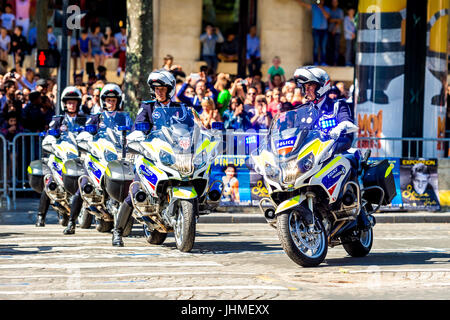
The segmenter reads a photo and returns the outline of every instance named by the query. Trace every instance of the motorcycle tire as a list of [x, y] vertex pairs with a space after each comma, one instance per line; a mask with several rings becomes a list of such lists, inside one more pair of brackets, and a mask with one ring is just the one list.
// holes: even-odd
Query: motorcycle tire
[[146, 225], [144, 225], [144, 233], [146, 237], [147, 242], [150, 244], [155, 245], [159, 245], [163, 244], [163, 243], [167, 237], [167, 233], [162, 233], [156, 230], [150, 231]]
[[113, 229], [114, 225], [114, 222], [109, 221], [105, 221], [101, 219], [96, 219], [97, 227], [96, 225], [96, 230], [103, 233], [109, 232]]
[[125, 227], [123, 231], [122, 236], [125, 237], [129, 236], [132, 230], [134, 222], [134, 218], [131, 216], [130, 216]]
[[196, 201], [191, 202], [186, 200], [180, 200], [177, 213], [176, 224], [173, 228], [174, 230], [175, 240], [177, 248], [182, 252], [190, 252], [193, 247], [195, 239], [196, 225], [196, 217], [198, 214], [198, 206]]
[[363, 257], [367, 255], [370, 251], [373, 243], [373, 228], [371, 228], [366, 231], [356, 231], [356, 235], [359, 239], [352, 241], [348, 242], [343, 239], [343, 246], [345, 250], [350, 256], [355, 257]]
[[59, 221], [60, 225], [66, 227], [68, 224], [70, 216], [66, 214], [60, 214], [59, 217]]
[[93, 218], [94, 217], [90, 214], [83, 208], [80, 212], [80, 214], [78, 218], [78, 223], [81, 229], [89, 229], [91, 226]]
[[[317, 245], [317, 251], [315, 252], [311, 249], [305, 246], [305, 241], [309, 241], [306, 239], [300, 240], [301, 235], [298, 233], [300, 226], [303, 230], [303, 235], [310, 232], [305, 232], [308, 227], [306, 216], [312, 212], [307, 208], [301, 207], [281, 214], [277, 218], [277, 232], [282, 246], [289, 258], [302, 267], [314, 267], [323, 262], [327, 254], [328, 246], [328, 240], [323, 226], [320, 220], [316, 216], [315, 223], [315, 227], [319, 232], [317, 235], [317, 239], [315, 242]], [[307, 253], [311, 250], [311, 254]]]

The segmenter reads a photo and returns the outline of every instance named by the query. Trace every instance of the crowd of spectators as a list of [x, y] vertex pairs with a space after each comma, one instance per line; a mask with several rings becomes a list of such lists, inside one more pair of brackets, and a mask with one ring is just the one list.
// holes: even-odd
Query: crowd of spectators
[[[301, 90], [297, 88], [293, 80], [286, 76], [281, 66], [281, 61], [279, 57], [275, 57], [266, 82], [259, 71], [244, 79], [223, 73], [216, 74], [206, 66], [202, 66], [199, 73], [185, 74], [181, 66], [173, 64], [173, 58], [170, 54], [164, 58], [163, 68], [173, 73], [177, 80], [177, 88], [174, 100], [181, 102], [196, 109], [200, 115], [203, 125], [207, 128], [211, 128], [214, 122], [222, 122], [225, 129], [251, 129], [260, 130], [269, 128], [272, 120], [280, 111], [306, 102]], [[0, 76], [0, 131], [10, 142], [16, 134], [23, 132], [41, 132], [47, 129], [57, 106], [57, 86], [55, 78], [43, 79], [32, 68], [27, 68], [24, 73], [20, 67]], [[107, 82], [105, 70], [100, 68], [99, 72], [95, 75], [89, 76], [87, 83], [83, 83], [83, 79], [79, 74], [75, 79], [75, 84], [83, 94], [81, 109], [81, 114], [88, 115], [101, 112], [100, 99], [101, 90]], [[338, 82], [329, 93], [333, 99], [342, 98], [349, 98], [349, 94], [344, 87], [344, 83]]]
[[[300, 5], [311, 11], [312, 17], [313, 53], [314, 65], [320, 65], [325, 66], [330, 65], [335, 66], [339, 65], [354, 66], [354, 52], [356, 33], [355, 20], [354, 22], [355, 8], [348, 8], [345, 16], [343, 9], [339, 7], [339, 0], [331, 0], [331, 8], [324, 5], [324, 1], [320, 1], [316, 4], [312, 4], [303, 0], [297, 0]], [[345, 61], [340, 62], [339, 59], [341, 55], [341, 45], [342, 33], [345, 40]]]
[[[284, 71], [281, 66], [281, 60], [278, 56], [273, 58], [273, 65], [269, 69], [267, 81], [264, 80], [260, 71], [258, 71], [244, 79], [224, 73], [216, 73], [206, 66], [202, 66], [199, 72], [184, 76], [181, 66], [173, 65], [173, 57], [169, 55], [172, 66], [168, 67], [165, 59], [163, 68], [172, 72], [176, 77], [177, 81], [176, 100], [194, 108], [200, 114], [200, 118], [205, 128], [212, 128], [213, 122], [222, 122], [225, 129], [244, 130], [253, 129], [257, 131], [269, 128], [272, 120], [280, 112], [302, 104], [306, 103], [305, 97], [292, 78], [287, 79]], [[345, 87], [344, 82], [337, 82], [330, 91], [329, 96], [333, 99], [345, 99], [351, 102], [351, 93]]]

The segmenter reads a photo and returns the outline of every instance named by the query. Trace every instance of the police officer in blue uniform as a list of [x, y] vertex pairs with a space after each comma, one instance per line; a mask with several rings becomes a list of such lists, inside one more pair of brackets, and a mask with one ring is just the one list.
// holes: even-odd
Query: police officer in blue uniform
[[324, 70], [314, 66], [308, 66], [297, 69], [293, 75], [296, 83], [302, 90], [308, 102], [313, 104], [319, 111], [322, 117], [331, 118], [336, 118], [337, 126], [330, 130], [329, 135], [334, 139], [339, 139], [334, 153], [343, 153], [349, 149], [350, 149], [353, 141], [353, 135], [348, 133], [341, 134], [341, 133], [356, 130], [357, 126], [353, 122], [351, 115], [351, 111], [344, 99], [333, 100], [328, 97], [328, 94], [331, 88], [329, 75]]
[[[162, 70], [158, 70], [151, 73], [150, 74], [147, 82], [150, 88], [151, 95], [155, 98], [155, 100], [147, 101], [142, 102], [142, 103], [136, 117], [135, 124], [144, 123], [150, 123], [150, 130], [155, 123], [153, 115], [153, 111], [157, 108], [181, 107], [185, 105], [172, 101], [176, 90], [176, 80], [170, 72]], [[112, 243], [113, 246], [123, 246], [122, 234], [125, 227], [129, 219], [130, 219], [133, 208], [130, 194], [121, 205], [115, 221], [115, 226], [113, 230]], [[139, 135], [143, 135], [142, 131], [133, 131], [128, 137], [129, 140], [134, 138]], [[135, 181], [140, 180], [136, 174]], [[159, 117], [164, 115], [158, 115]]]
[[[86, 123], [88, 125], [96, 125], [98, 128], [107, 127], [114, 129], [118, 124], [126, 126], [131, 126], [132, 122], [128, 114], [121, 114], [117, 112], [121, 110], [123, 103], [122, 92], [119, 86], [113, 83], [105, 85], [101, 92], [100, 99], [101, 106], [105, 110], [101, 113], [92, 115]], [[78, 189], [72, 200], [69, 222], [66, 229], [64, 229], [63, 234], [70, 235], [75, 233], [76, 221], [82, 208], [83, 202], [79, 189]], [[87, 183], [87, 179], [82, 179], [81, 186], [82, 187]]]
[[[59, 130], [60, 132], [67, 131], [73, 131], [77, 128], [81, 128], [86, 123], [86, 118], [79, 114], [82, 100], [82, 94], [80, 90], [73, 86], [68, 86], [62, 93], [60, 106], [65, 115], [54, 116], [49, 124], [49, 130]], [[46, 215], [50, 204], [50, 200], [44, 190], [41, 195], [37, 218], [36, 227], [44, 227]], [[63, 221], [62, 224], [66, 225], [68, 221]], [[66, 217], [60, 217], [63, 219]]]

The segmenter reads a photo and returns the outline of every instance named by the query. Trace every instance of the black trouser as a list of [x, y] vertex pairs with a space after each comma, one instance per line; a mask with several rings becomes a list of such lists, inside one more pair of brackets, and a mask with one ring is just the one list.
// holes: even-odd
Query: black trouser
[[40, 215], [45, 219], [47, 213], [49, 208], [50, 202], [50, 200], [45, 191], [44, 190], [41, 194], [39, 206], [38, 213], [38, 215]]
[[[75, 222], [80, 214], [83, 203], [83, 200], [80, 193], [80, 187], [75, 194], [72, 199], [70, 214], [70, 221]], [[81, 181], [80, 186], [81, 188], [85, 186], [88, 182], [87, 178], [83, 178]]]
[[[115, 229], [120, 229], [122, 232], [125, 227], [131, 215], [133, 207], [133, 205], [131, 197], [134, 196], [138, 192], [139, 188], [138, 186], [134, 186], [130, 195], [130, 192], [120, 207], [115, 221]], [[134, 181], [140, 181], [140, 179], [137, 173], [136, 172]]]

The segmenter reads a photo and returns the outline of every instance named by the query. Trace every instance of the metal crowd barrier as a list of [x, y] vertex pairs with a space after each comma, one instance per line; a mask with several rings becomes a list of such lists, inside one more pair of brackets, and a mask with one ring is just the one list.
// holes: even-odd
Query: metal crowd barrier
[[0, 208], [4, 207], [3, 206], [4, 198], [6, 202], [7, 211], [11, 209], [11, 203], [10, 198], [8, 192], [8, 163], [10, 163], [8, 157], [8, 142], [3, 135], [0, 134], [0, 157], [1, 161], [0, 170]]
[[359, 137], [354, 139], [352, 146], [363, 151], [371, 148], [371, 157], [407, 157], [409, 158], [413, 157], [436, 158], [450, 158], [450, 138], [419, 138], [397, 137]]
[[[2, 163], [0, 167], [0, 208], [4, 197], [5, 198], [9, 209], [11, 205], [11, 199], [8, 192], [12, 193], [12, 202], [15, 206], [17, 192], [23, 192], [32, 191], [28, 184], [27, 167], [31, 161], [41, 158], [41, 138], [38, 133], [22, 133], [15, 136], [12, 142], [8, 143], [4, 137], [0, 134], [0, 148]], [[354, 139], [353, 146], [362, 150], [368, 149], [372, 149], [371, 157], [416, 157], [419, 153], [426, 157], [449, 157], [450, 138], [412, 138], [390, 137], [376, 138], [378, 137], [359, 137]], [[254, 130], [225, 130], [223, 133], [223, 155], [238, 156], [248, 156], [258, 148], [267, 135], [268, 130], [262, 130], [258, 132]], [[13, 159], [8, 159], [10, 154]]]
[[13, 157], [12, 166], [12, 178], [11, 185], [12, 199], [15, 207], [16, 199], [16, 193], [26, 191], [34, 191], [29, 187], [27, 173], [27, 167], [31, 161], [41, 158], [41, 141], [39, 133], [22, 133], [17, 135], [16, 135], [10, 145], [11, 153]]

